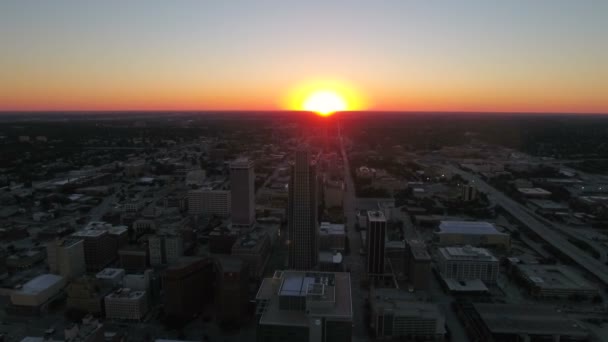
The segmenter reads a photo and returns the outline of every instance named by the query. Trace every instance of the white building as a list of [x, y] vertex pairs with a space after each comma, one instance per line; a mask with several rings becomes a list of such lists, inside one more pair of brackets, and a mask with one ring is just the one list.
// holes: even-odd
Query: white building
[[60, 275], [69, 280], [84, 275], [86, 268], [84, 253], [84, 243], [82, 239], [59, 239], [47, 243], [46, 245], [48, 265], [51, 273]]
[[105, 311], [107, 319], [137, 320], [140, 320], [144, 317], [148, 310], [148, 305], [145, 291], [132, 290], [128, 288], [120, 288], [105, 297]]
[[499, 260], [491, 254], [487, 249], [466, 246], [464, 247], [444, 247], [438, 249], [438, 264], [440, 273], [443, 277], [448, 279], [465, 280], [480, 279], [487, 283], [495, 283], [498, 275], [499, 267]]
[[167, 233], [165, 234], [161, 234], [150, 236], [148, 240], [149, 246], [150, 265], [155, 266], [169, 264], [178, 260], [183, 254], [183, 239], [180, 235]]
[[210, 216], [215, 215], [221, 217], [228, 217], [231, 212], [231, 196], [230, 191], [224, 190], [214, 190], [210, 188], [204, 188], [196, 190], [192, 190], [188, 192], [188, 209], [190, 215], [199, 215]]

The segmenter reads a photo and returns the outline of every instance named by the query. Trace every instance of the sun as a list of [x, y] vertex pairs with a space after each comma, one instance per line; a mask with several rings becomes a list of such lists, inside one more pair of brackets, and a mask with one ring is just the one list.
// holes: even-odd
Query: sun
[[317, 113], [323, 116], [327, 116], [332, 114], [338, 111], [343, 111], [347, 109], [346, 100], [345, 102], [344, 98], [337, 93], [333, 91], [325, 90], [321, 90], [311, 93], [305, 100], [303, 104], [303, 108], [308, 111], [312, 111]]

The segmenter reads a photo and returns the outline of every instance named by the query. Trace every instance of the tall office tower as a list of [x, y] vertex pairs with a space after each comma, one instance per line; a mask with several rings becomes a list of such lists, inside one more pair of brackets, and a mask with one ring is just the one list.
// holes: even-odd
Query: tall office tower
[[368, 211], [367, 230], [367, 249], [368, 253], [367, 258], [367, 271], [370, 278], [376, 279], [384, 273], [385, 245], [386, 227], [387, 223], [384, 214], [380, 211]]
[[318, 256], [317, 180], [315, 166], [311, 164], [311, 151], [306, 147], [300, 147], [296, 150], [295, 157], [295, 162], [292, 167], [289, 188], [288, 210], [289, 244], [289, 268], [299, 270], [308, 270], [317, 265]]
[[244, 228], [249, 228], [254, 224], [255, 218], [255, 186], [254, 163], [246, 158], [239, 158], [230, 164], [231, 190], [231, 199], [232, 221], [233, 227]]

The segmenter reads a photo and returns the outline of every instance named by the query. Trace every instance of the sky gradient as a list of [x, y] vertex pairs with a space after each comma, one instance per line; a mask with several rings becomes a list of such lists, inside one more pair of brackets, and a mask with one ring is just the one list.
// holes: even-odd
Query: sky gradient
[[261, 110], [294, 109], [293, 94], [303, 87], [339, 84], [349, 96], [358, 98], [354, 109], [402, 111], [444, 111], [567, 112], [608, 113], [608, 1], [599, 0], [571, 1], [553, 0], [365, 1], [167, 1], [141, 0], [67, 1], [1, 0], [0, 5], [0, 110]]

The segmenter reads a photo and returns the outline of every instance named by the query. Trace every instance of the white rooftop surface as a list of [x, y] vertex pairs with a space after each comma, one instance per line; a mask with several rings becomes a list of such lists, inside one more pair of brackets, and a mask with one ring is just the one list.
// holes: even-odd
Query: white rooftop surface
[[24, 294], [36, 294], [42, 292], [47, 289], [62, 281], [63, 281], [63, 277], [58, 275], [50, 274], [42, 274], [32, 279], [23, 285], [22, 288], [17, 291]]
[[105, 279], [110, 279], [116, 277], [119, 273], [124, 273], [124, 269], [114, 268], [106, 268], [101, 271], [97, 273], [96, 277], [98, 278]]
[[483, 235], [503, 235], [506, 233], [499, 232], [496, 228], [494, 224], [488, 222], [478, 221], [441, 221], [439, 225], [439, 230], [438, 234], [460, 234]]
[[483, 248], [479, 248], [468, 246], [463, 247], [447, 247], [439, 248], [439, 252], [444, 256], [446, 260], [457, 260], [494, 261], [498, 261], [487, 249]]

